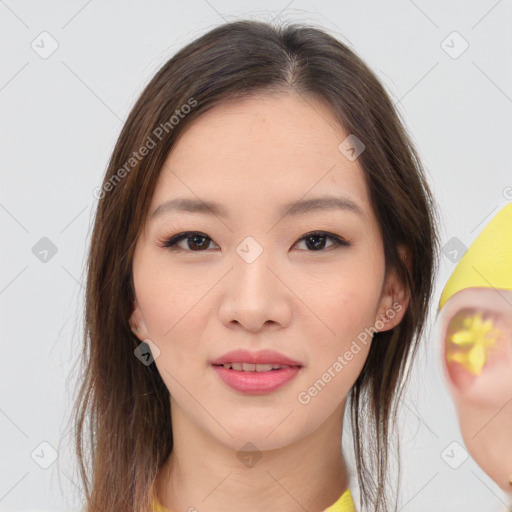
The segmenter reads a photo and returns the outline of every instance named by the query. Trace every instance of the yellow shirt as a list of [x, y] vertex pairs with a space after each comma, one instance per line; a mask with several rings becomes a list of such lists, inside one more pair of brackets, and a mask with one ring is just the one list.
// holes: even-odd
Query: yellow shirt
[[351, 493], [349, 489], [347, 489], [334, 504], [327, 508], [324, 512], [355, 512], [354, 504]]
[[[330, 506], [322, 512], [355, 512], [354, 504], [351, 493], [349, 489], [347, 489], [334, 504]], [[153, 512], [171, 512], [164, 507], [156, 500], [153, 506]]]

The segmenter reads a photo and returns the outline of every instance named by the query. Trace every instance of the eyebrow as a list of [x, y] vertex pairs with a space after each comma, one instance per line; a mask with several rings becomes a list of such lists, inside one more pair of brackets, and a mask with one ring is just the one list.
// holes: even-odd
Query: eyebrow
[[[356, 214], [362, 217], [366, 217], [364, 210], [355, 202], [347, 198], [336, 196], [322, 196], [304, 200], [304, 199], [282, 205], [279, 212], [281, 216], [289, 215], [294, 216], [301, 215], [315, 211], [328, 211], [339, 210]], [[165, 212], [181, 212], [198, 213], [225, 218], [229, 217], [228, 211], [223, 205], [210, 201], [204, 201], [199, 199], [182, 197], [166, 201], [158, 206], [151, 215], [150, 220], [151, 220]]]

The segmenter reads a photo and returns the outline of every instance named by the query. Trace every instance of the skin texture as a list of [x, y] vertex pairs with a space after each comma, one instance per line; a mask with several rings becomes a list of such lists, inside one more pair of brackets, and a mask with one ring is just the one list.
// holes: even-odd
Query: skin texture
[[[157, 478], [158, 499], [169, 509], [223, 511], [322, 510], [334, 502], [349, 485], [345, 464], [340, 448], [344, 407], [348, 392], [361, 371], [371, 345], [359, 343], [360, 350], [307, 405], [298, 402], [298, 394], [309, 389], [365, 329], [369, 328], [398, 302], [402, 306], [380, 331], [390, 329], [400, 322], [409, 302], [405, 290], [392, 271], [386, 277], [382, 237], [370, 203], [362, 169], [357, 161], [350, 161], [337, 148], [347, 136], [326, 105], [311, 98], [281, 93], [221, 104], [194, 122], [180, 137], [162, 170], [151, 204], [150, 213], [163, 202], [179, 197], [216, 201], [227, 209], [228, 218], [194, 213], [164, 212], [148, 222], [138, 240], [132, 265], [136, 297], [130, 323], [140, 327], [139, 340], [149, 339], [160, 351], [155, 363], [170, 392], [174, 449]], [[233, 349], [272, 349], [303, 363], [298, 376], [281, 388], [267, 395], [249, 396], [228, 388], [211, 368], [210, 361]], [[326, 194], [343, 196], [360, 205], [363, 215], [341, 210], [311, 212], [294, 216], [280, 213], [283, 204]], [[352, 243], [338, 248], [328, 237], [318, 250], [299, 240], [313, 230], [327, 231]], [[183, 239], [174, 250], [158, 247], [171, 236], [184, 231], [197, 231], [210, 238], [199, 240], [200, 250], [191, 239]], [[250, 264], [236, 250], [247, 236], [253, 237], [264, 251]], [[236, 455], [248, 441], [257, 447], [259, 460], [249, 468]]]
[[[448, 385], [456, 407], [462, 434], [467, 448], [476, 462], [504, 491], [512, 492], [512, 486], [509, 482], [512, 478], [512, 319], [511, 313], [512, 291], [489, 288], [468, 288], [458, 292], [446, 302], [439, 321], [443, 352], [443, 363]], [[460, 315], [472, 318], [475, 313], [481, 313], [484, 320], [490, 320], [493, 329], [487, 333], [484, 363], [479, 372], [472, 372], [470, 365], [447, 359], [446, 355], [451, 343], [450, 328]], [[482, 339], [474, 339], [473, 345]]]

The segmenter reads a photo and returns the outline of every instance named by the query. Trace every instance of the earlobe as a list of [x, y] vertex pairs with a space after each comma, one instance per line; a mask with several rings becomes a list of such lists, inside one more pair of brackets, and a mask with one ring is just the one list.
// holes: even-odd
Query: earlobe
[[[398, 275], [396, 269], [390, 269], [386, 277], [382, 292], [379, 310], [376, 321], [384, 324], [384, 328], [378, 328], [380, 332], [392, 329], [400, 323], [409, 305], [409, 295], [406, 287]], [[410, 274], [412, 267], [412, 261], [410, 255], [410, 251], [402, 244], [398, 246], [398, 251], [402, 260], [407, 267]]]
[[142, 340], [148, 337], [147, 334], [144, 321], [139, 307], [136, 301], [134, 301], [133, 311], [132, 312], [129, 319], [129, 324], [132, 331], [140, 340]]

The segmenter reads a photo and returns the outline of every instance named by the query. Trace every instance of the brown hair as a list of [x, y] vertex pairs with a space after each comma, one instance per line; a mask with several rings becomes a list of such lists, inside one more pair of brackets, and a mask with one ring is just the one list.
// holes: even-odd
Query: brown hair
[[[298, 25], [277, 27], [258, 21], [239, 21], [219, 26], [186, 46], [168, 61], [149, 82], [127, 118], [110, 159], [99, 197], [87, 266], [83, 368], [73, 412], [76, 448], [87, 499], [87, 512], [150, 511], [152, 485], [158, 471], [173, 447], [168, 391], [154, 364], [144, 365], [133, 354], [140, 342], [130, 329], [129, 320], [133, 305], [132, 257], [135, 245], [146, 218], [156, 182], [165, 160], [183, 130], [203, 113], [225, 101], [266, 93], [288, 91], [326, 101], [346, 133], [355, 135], [367, 146], [359, 158], [384, 241], [386, 269], [395, 268], [410, 294], [409, 306], [400, 324], [391, 330], [376, 333], [366, 362], [349, 395], [358, 478], [361, 491], [361, 506], [371, 504], [374, 511], [387, 510], [386, 495], [390, 421], [396, 419], [396, 407], [407, 372], [408, 362], [415, 352], [426, 321], [437, 263], [437, 215], [419, 158], [383, 86], [361, 59], [350, 48], [320, 29]], [[397, 252], [398, 244], [407, 245], [412, 264], [410, 273]]]

